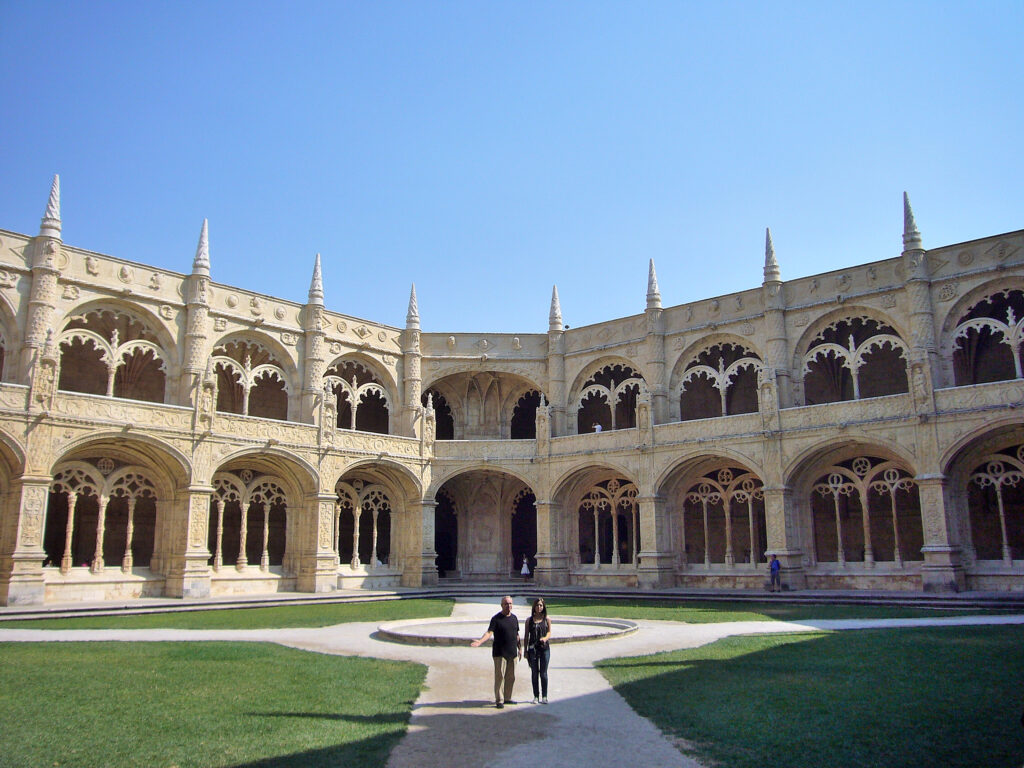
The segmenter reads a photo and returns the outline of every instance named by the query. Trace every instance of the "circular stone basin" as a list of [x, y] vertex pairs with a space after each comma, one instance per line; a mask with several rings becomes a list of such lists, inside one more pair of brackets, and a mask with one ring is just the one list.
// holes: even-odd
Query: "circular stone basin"
[[[467, 646], [482, 635], [486, 630], [489, 619], [417, 619], [384, 623], [378, 626], [378, 634], [383, 639], [407, 644]], [[552, 617], [554, 633], [551, 643], [577, 642], [624, 636], [638, 631], [638, 624], [627, 620], [583, 617]]]

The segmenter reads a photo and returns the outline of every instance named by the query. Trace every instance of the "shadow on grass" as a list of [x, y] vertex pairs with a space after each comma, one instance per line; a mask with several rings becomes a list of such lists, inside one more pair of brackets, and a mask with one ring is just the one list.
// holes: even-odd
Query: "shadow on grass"
[[834, 764], [852, 768], [941, 765], [945, 768], [1018, 768], [1024, 758], [1024, 736], [1020, 724], [1024, 671], [1024, 629], [1017, 627], [960, 627], [732, 637], [698, 648], [647, 657], [609, 660], [599, 664], [601, 671], [638, 713], [649, 718], [664, 731], [698, 745], [700, 759], [736, 768], [753, 768], [770, 762], [779, 768], [815, 768]]
[[295, 712], [248, 712], [248, 716], [259, 717], [269, 717], [315, 719], [360, 723], [380, 724], [407, 723], [408, 717], [404, 713], [380, 714], [368, 716], [339, 713]]
[[336, 766], [350, 766], [385, 765], [388, 755], [400, 739], [400, 735], [375, 737], [354, 743], [315, 749], [235, 764], [229, 768], [336, 768]]

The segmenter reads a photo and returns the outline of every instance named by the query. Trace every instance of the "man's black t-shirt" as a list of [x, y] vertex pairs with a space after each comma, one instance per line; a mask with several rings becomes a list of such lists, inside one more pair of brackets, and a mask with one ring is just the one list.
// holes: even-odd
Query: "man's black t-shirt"
[[517, 617], [511, 613], [507, 616], [500, 612], [493, 616], [488, 627], [488, 631], [493, 633], [492, 657], [512, 658], [518, 656], [518, 647], [519, 623]]

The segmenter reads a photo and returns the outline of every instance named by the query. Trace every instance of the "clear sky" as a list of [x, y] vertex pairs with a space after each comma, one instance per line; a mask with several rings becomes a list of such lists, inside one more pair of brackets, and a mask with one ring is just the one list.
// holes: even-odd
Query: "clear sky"
[[551, 286], [557, 283], [566, 324], [576, 327], [643, 311], [649, 258], [654, 258], [665, 307], [760, 285], [766, 226], [771, 228], [784, 280], [897, 255], [901, 251], [902, 191], [908, 190], [927, 248], [1024, 228], [1024, 2], [489, 2], [141, 2], [0, 0], [0, 228], [36, 234], [54, 172], [62, 176], [63, 239], [71, 245], [188, 273], [203, 218], [209, 218], [213, 280], [303, 303], [316, 253], [322, 254], [328, 308], [390, 325], [404, 326], [410, 283], [416, 283], [424, 331], [546, 332]]

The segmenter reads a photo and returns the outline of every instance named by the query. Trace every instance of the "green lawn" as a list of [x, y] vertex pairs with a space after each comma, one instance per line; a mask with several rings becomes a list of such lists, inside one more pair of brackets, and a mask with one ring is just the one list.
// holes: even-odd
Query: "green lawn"
[[818, 768], [822, 766], [908, 768], [930, 765], [946, 768], [1018, 768], [1024, 760], [1024, 732], [1020, 720], [1024, 697], [1024, 628], [1016, 626], [873, 630], [729, 638], [697, 649], [601, 662], [601, 671], [637, 712], [653, 720], [664, 732], [686, 740], [697, 759], [729, 768]]
[[448, 617], [455, 601], [448, 599], [410, 599], [352, 603], [261, 607], [144, 614], [1, 621], [0, 629], [137, 629], [160, 628], [189, 629], [244, 629], [318, 627], [350, 622], [376, 622], [420, 618]]
[[426, 675], [422, 665], [309, 653], [266, 644], [234, 643], [0, 643], [0, 767], [50, 768], [54, 766], [184, 768], [319, 766], [382, 766], [405, 731], [411, 708]]
[[863, 619], [935, 617], [989, 614], [998, 612], [983, 610], [940, 610], [895, 606], [813, 604], [776, 602], [656, 601], [621, 599], [570, 599], [552, 598], [547, 601], [548, 613], [557, 621], [557, 614], [610, 618], [677, 621], [691, 623], [711, 623], [741, 621], [796, 621], [816, 619]]

